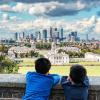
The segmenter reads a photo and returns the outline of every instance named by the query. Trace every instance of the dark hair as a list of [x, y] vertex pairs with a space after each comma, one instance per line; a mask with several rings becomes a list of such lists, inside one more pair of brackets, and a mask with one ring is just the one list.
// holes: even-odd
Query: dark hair
[[49, 60], [46, 58], [40, 58], [36, 60], [35, 63], [35, 69], [37, 73], [46, 74], [48, 71], [49, 73], [50, 67], [51, 69], [51, 64]]
[[72, 65], [72, 67], [70, 69], [70, 76], [73, 82], [77, 84], [83, 83], [84, 80], [87, 74], [86, 69], [81, 65]]

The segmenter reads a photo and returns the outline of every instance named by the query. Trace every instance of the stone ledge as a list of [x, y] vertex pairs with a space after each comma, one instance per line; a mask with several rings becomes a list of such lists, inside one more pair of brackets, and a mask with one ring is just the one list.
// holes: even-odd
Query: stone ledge
[[0, 98], [0, 100], [22, 100], [19, 98]]
[[[25, 75], [19, 74], [0, 74], [0, 87], [18, 87], [25, 88], [26, 80], [25, 79]], [[97, 77], [95, 77], [94, 75], [93, 77], [89, 77], [90, 85], [90, 89], [93, 90], [100, 90], [100, 77], [95, 76]], [[61, 86], [59, 85], [54, 88], [62, 89], [61, 88]]]
[[[21, 99], [24, 94], [25, 90], [25, 86], [26, 82], [25, 79], [25, 75], [19, 74], [0, 74], [0, 100], [21, 100]], [[90, 81], [89, 95], [88, 100], [100, 100], [100, 77], [89, 77]], [[57, 85], [57, 86], [53, 88], [50, 98], [50, 100], [65, 100], [64, 92], [62, 88], [61, 89], [61, 85]]]
[[24, 88], [25, 86], [25, 81], [26, 83], [25, 79], [25, 75], [19, 74], [0, 74], [0, 87], [19, 87]]

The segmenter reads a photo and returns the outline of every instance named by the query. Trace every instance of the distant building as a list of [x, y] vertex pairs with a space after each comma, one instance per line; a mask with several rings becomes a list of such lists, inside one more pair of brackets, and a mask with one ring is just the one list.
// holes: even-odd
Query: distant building
[[49, 35], [49, 41], [52, 42], [53, 41], [52, 36], [53, 38], [53, 30], [51, 26], [49, 31], [51, 32], [47, 35]]
[[77, 35], [77, 31], [73, 32], [71, 32], [68, 37], [68, 41], [71, 42], [80, 41], [80, 39]]
[[73, 47], [69, 46], [69, 48], [67, 45], [66, 47], [62, 47], [58, 49], [62, 49], [68, 52], [82, 52], [80, 51], [82, 50], [77, 47]]
[[34, 40], [30, 40], [31, 48], [31, 49], [35, 51], [36, 47], [36, 44]]
[[[54, 27], [56, 28], [52, 27], [50, 27], [50, 32], [48, 32], [50, 42], [56, 42], [56, 44], [58, 40], [59, 41], [61, 36], [61, 32], [60, 32], [59, 28]], [[63, 29], [62, 32], [63, 34]]]
[[13, 58], [17, 55], [14, 54], [17, 54], [18, 58], [20, 58], [20, 54], [23, 54], [21, 53], [26, 54], [33, 50], [34, 49], [30, 48], [23, 46], [24, 47], [18, 46], [13, 46], [15, 47], [11, 47], [8, 51], [8, 56], [12, 58]]
[[40, 31], [36, 32], [36, 37], [37, 41], [41, 41], [42, 37], [42, 35]]
[[15, 40], [11, 39], [2, 39], [1, 41], [0, 39], [0, 44], [9, 45], [15, 45], [16, 44]]
[[7, 55], [5, 53], [1, 52], [0, 51], [0, 56], [2, 56]]
[[62, 27], [61, 29], [60, 40], [63, 41], [64, 35], [64, 31]]
[[99, 54], [91, 53], [93, 52], [89, 52], [85, 53], [85, 60], [88, 61], [93, 61], [100, 62], [100, 55]]
[[25, 37], [25, 33], [23, 31], [22, 35], [22, 39], [26, 38]]
[[58, 53], [56, 49], [56, 45], [53, 43], [52, 42], [52, 47], [50, 52], [44, 56], [49, 59], [52, 65], [64, 65], [68, 63], [69, 63], [69, 55], [62, 53]]
[[19, 36], [18, 35], [17, 31], [14, 35], [15, 35], [15, 40], [17, 41]]
[[33, 40], [34, 40], [34, 38], [33, 34], [30, 34], [30, 39]]
[[50, 42], [55, 42], [56, 43], [60, 41], [63, 41], [64, 37], [64, 32], [63, 28], [51, 27], [49, 28], [42, 29], [36, 32], [35, 36], [37, 41]]
[[47, 29], [44, 29], [43, 32], [43, 41], [46, 42], [47, 41], [47, 37], [48, 33]]

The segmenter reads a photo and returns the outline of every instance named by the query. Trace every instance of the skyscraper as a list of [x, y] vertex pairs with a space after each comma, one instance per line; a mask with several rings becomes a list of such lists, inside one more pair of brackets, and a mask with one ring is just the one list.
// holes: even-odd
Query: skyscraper
[[59, 37], [59, 33], [58, 28], [53, 28], [52, 33], [53, 33], [52, 36], [53, 42], [57, 42], [57, 40]]
[[16, 37], [14, 37], [17, 42], [18, 38], [18, 33], [16, 31], [15, 36]]
[[53, 30], [51, 26], [50, 28], [50, 41], [53, 41], [52, 37], [53, 39]]
[[31, 40], [35, 39], [34, 38], [33, 34], [30, 34], [30, 35]]
[[25, 37], [25, 33], [23, 31], [22, 36], [23, 40]]
[[63, 28], [61, 28], [61, 33], [60, 40], [63, 41]]
[[88, 34], [86, 34], [86, 41], [88, 42], [89, 41]]
[[36, 39], [40, 41], [41, 39], [41, 32], [39, 31], [37, 32], [36, 33]]
[[47, 29], [44, 29], [43, 32], [43, 39], [46, 43], [47, 39]]

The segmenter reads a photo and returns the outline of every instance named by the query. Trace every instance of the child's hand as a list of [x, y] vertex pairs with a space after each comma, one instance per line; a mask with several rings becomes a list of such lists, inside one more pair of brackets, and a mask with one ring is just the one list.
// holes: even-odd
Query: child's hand
[[47, 72], [46, 75], [49, 75], [51, 73]]
[[72, 81], [72, 80], [70, 76], [67, 77], [67, 81], [73, 82]]
[[68, 76], [67, 78], [68, 82], [70, 80], [70, 76]]

